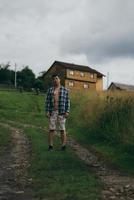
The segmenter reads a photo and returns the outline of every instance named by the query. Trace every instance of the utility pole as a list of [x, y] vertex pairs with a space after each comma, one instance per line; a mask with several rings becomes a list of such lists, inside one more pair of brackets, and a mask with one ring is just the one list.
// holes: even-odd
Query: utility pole
[[109, 72], [107, 72], [107, 90], [109, 86]]
[[15, 90], [17, 87], [17, 71], [16, 73], [17, 69], [17, 64], [15, 62]]

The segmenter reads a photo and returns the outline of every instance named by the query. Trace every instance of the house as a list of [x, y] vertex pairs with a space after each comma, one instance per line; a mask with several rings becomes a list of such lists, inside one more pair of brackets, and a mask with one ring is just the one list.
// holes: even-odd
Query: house
[[134, 85], [121, 84], [121, 83], [112, 82], [108, 88], [108, 90], [113, 91], [127, 91], [132, 92], [133, 91], [134, 93]]
[[46, 89], [50, 86], [51, 78], [52, 75], [56, 73], [58, 73], [61, 77], [61, 84], [67, 88], [72, 91], [78, 91], [82, 90], [89, 91], [102, 91], [103, 89], [103, 74], [87, 66], [74, 64], [72, 63], [68, 63], [59, 61], [55, 61], [44, 75], [43, 75], [46, 87]]

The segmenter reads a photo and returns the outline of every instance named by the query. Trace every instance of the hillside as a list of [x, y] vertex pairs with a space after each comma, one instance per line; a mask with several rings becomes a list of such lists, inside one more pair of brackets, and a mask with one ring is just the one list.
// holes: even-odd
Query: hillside
[[[66, 152], [59, 151], [60, 147], [60, 142], [58, 138], [55, 138], [55, 152], [47, 152], [48, 145], [47, 142], [47, 120], [44, 113], [44, 97], [30, 94], [23, 94], [12, 92], [11, 93], [5, 92], [0, 92], [0, 125], [1, 129], [0, 134], [1, 157], [0, 166], [0, 170], [2, 175], [0, 183], [0, 192], [2, 199], [15, 200], [25, 199], [32, 200], [43, 199], [56, 200], [81, 199], [85, 200], [90, 199], [92, 200], [97, 199], [97, 200], [101, 199], [101, 189], [102, 187], [94, 172], [77, 157], [72, 149], [68, 147]], [[3, 138], [7, 137], [3, 145]]]
[[27, 93], [5, 92], [0, 92], [0, 145], [1, 165], [0, 169], [3, 177], [0, 182], [0, 193], [8, 199], [32, 199], [69, 200], [86, 200], [113, 199], [133, 199], [134, 182], [133, 178], [134, 172], [134, 160], [133, 156], [134, 144], [134, 130], [134, 98], [132, 94], [117, 94], [113, 96], [105, 94], [75, 94], [71, 95], [71, 113], [68, 119], [67, 127], [69, 138], [67, 151], [63, 153], [59, 151], [60, 145], [60, 141], [58, 137], [55, 138], [55, 151], [51, 153], [47, 151], [47, 129], [48, 123], [44, 113], [44, 96], [40, 96]]

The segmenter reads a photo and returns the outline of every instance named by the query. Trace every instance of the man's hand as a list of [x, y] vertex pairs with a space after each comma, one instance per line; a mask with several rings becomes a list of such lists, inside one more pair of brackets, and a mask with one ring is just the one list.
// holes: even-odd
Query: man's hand
[[50, 118], [50, 113], [48, 111], [46, 114], [47, 119], [48, 118]]
[[65, 119], [66, 118], [70, 115], [69, 114], [67, 111], [64, 115]]

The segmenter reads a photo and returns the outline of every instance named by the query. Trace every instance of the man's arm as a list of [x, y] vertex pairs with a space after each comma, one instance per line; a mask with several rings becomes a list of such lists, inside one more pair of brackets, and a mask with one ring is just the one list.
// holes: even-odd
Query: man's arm
[[66, 108], [65, 106], [66, 111], [65, 109], [66, 115], [65, 113], [66, 117], [69, 115], [70, 109], [70, 100], [69, 95], [67, 90], [66, 99]]
[[48, 89], [45, 102], [45, 106], [46, 116], [49, 117], [50, 117], [50, 111], [49, 113], [50, 109], [50, 93]]

